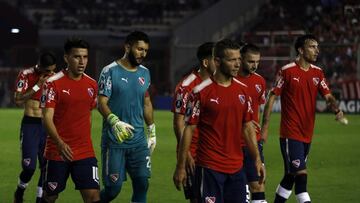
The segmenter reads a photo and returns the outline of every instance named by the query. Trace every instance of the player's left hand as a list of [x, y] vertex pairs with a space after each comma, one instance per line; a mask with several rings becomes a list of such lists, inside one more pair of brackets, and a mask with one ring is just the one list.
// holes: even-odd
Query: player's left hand
[[156, 129], [155, 124], [152, 124], [147, 127], [148, 133], [148, 148], [150, 149], [150, 153], [152, 154], [155, 148], [156, 144]]
[[265, 167], [261, 160], [259, 158], [255, 163], [257, 172], [259, 177], [260, 177], [259, 180], [259, 184], [263, 184], [265, 182], [266, 174]]
[[348, 124], [348, 120], [344, 115], [343, 111], [340, 110], [335, 116], [336, 116], [335, 119], [335, 120], [344, 125], [347, 125]]
[[173, 181], [175, 186], [177, 189], [177, 190], [181, 191], [181, 187], [183, 187], [186, 183], [186, 181], [187, 177], [185, 168], [181, 168], [177, 166], [174, 173], [173, 177]]

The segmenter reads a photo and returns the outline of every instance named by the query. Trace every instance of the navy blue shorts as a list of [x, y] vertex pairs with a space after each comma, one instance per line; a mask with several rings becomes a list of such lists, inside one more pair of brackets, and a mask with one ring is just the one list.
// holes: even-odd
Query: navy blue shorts
[[47, 171], [45, 179], [45, 185], [44, 183], [45, 190], [49, 197], [60, 193], [65, 189], [67, 180], [70, 174], [75, 186], [75, 190], [92, 189], [99, 189], [99, 179], [98, 172], [97, 161], [95, 157], [93, 157], [84, 159], [70, 162], [49, 160], [47, 164]]
[[222, 203], [241, 203], [246, 202], [246, 179], [243, 170], [241, 170], [233, 174], [228, 174], [215, 171], [210, 169], [197, 166], [195, 175], [196, 177], [196, 188], [198, 195], [198, 201], [201, 203], [219, 202]]
[[[253, 160], [249, 151], [247, 147], [243, 147], [244, 161], [244, 170], [247, 180], [247, 182], [252, 182], [259, 181], [260, 178], [257, 173], [254, 160]], [[259, 142], [258, 144], [258, 148], [262, 163], [264, 163], [263, 148], [263, 147]]]
[[299, 171], [306, 169], [306, 164], [307, 158], [310, 148], [311, 143], [306, 143], [291, 139], [284, 138], [280, 138], [280, 143], [281, 151], [284, 163], [284, 167], [285, 171], [286, 174], [291, 173], [293, 174]]
[[42, 125], [41, 118], [34, 117], [24, 116], [22, 120], [20, 132], [21, 151], [22, 155], [22, 168], [25, 169], [32, 169], [32, 170], [36, 169], [37, 159], [39, 160], [39, 168], [45, 167], [46, 163], [45, 159], [43, 155], [46, 142], [46, 133]]

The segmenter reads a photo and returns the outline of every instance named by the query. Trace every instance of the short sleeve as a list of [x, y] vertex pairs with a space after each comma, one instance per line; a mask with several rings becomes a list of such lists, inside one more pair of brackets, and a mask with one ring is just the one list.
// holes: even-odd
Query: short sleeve
[[58, 99], [58, 95], [55, 87], [53, 82], [48, 82], [44, 84], [43, 89], [43, 90], [41, 98], [41, 107], [44, 108], [55, 108]]
[[328, 94], [330, 94], [330, 90], [326, 81], [326, 77], [325, 79], [323, 72], [321, 70], [320, 77], [320, 82], [321, 80], [319, 87], [318, 86], [319, 90], [319, 91], [322, 96], [324, 96]]
[[185, 122], [190, 125], [195, 125], [198, 123], [200, 115], [201, 104], [200, 99], [200, 95], [201, 94], [197, 93], [196, 94], [192, 92], [189, 96], [187, 100], [186, 108], [185, 113]]
[[25, 72], [23, 71], [21, 71], [17, 77], [16, 82], [15, 92], [24, 93], [28, 88], [29, 87], [28, 82], [29, 81], [27, 75], [23, 73]]
[[281, 93], [284, 86], [284, 81], [285, 83], [284, 76], [284, 72], [281, 70], [280, 70], [277, 75], [276, 80], [273, 87], [271, 91], [276, 95], [279, 96]]
[[107, 97], [110, 97], [112, 93], [112, 83], [111, 72], [109, 68], [104, 68], [101, 73], [99, 79], [98, 83], [99, 89], [98, 93], [99, 95], [103, 95]]

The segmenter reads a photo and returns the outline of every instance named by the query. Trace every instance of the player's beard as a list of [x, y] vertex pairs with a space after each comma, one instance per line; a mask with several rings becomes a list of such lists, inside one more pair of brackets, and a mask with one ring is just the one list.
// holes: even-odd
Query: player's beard
[[131, 50], [128, 55], [128, 59], [131, 65], [133, 66], [137, 66], [141, 64], [141, 61], [140, 63], [137, 61], [135, 56]]

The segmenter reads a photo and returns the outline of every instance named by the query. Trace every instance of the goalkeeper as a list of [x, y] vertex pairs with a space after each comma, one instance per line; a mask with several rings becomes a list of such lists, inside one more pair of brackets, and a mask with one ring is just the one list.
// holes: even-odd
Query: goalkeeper
[[[150, 156], [156, 145], [155, 126], [153, 119], [153, 110], [152, 105], [148, 91], [150, 84], [150, 74], [148, 69], [141, 64], [146, 56], [149, 46], [149, 41], [148, 37], [145, 33], [136, 31], [129, 34], [126, 39], [125, 44], [125, 53], [123, 57], [104, 67], [100, 75], [99, 86], [98, 108], [104, 119], [103, 122], [101, 147], [102, 157], [102, 173], [104, 188], [101, 192], [101, 202], [110, 202], [120, 193], [123, 182], [126, 181], [126, 173], [131, 177], [133, 192], [131, 202], [146, 202], [151, 163]], [[147, 126], [146, 133], [144, 129], [144, 119]]]

